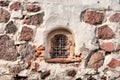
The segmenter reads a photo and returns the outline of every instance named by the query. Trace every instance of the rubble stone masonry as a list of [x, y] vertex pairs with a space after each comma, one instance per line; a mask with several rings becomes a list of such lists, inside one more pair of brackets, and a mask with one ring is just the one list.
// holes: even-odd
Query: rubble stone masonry
[[0, 0], [0, 80], [120, 80], [120, 0]]

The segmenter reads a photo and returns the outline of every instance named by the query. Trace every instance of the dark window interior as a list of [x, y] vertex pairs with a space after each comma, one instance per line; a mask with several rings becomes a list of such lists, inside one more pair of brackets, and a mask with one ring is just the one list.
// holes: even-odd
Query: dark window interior
[[67, 40], [68, 40], [66, 35], [60, 34], [58, 34], [54, 36], [51, 40], [51, 51], [50, 51], [52, 59], [53, 58], [66, 58], [67, 56], [67, 52], [66, 48], [67, 44]]

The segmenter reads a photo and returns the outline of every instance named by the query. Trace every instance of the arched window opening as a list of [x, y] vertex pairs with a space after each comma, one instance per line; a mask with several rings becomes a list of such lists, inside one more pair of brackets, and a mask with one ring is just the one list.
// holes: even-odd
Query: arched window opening
[[57, 62], [61, 63], [64, 63], [77, 62], [81, 61], [80, 57], [78, 58], [75, 57], [75, 46], [74, 37], [73, 35], [69, 30], [65, 29], [56, 29], [54, 30], [49, 33], [48, 34], [46, 41], [46, 49], [45, 53], [46, 53], [44, 57], [45, 57], [46, 61], [46, 62], [59, 63]]

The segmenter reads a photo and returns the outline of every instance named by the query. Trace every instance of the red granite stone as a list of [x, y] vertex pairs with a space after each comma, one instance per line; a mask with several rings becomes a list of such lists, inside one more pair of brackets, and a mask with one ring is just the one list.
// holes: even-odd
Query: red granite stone
[[112, 22], [120, 22], [120, 13], [116, 13], [112, 15], [109, 20]]
[[110, 28], [106, 25], [99, 27], [98, 30], [98, 38], [101, 39], [110, 39], [114, 38], [115, 35], [111, 28]]
[[100, 12], [94, 11], [87, 11], [84, 13], [83, 14], [82, 18], [84, 22], [94, 25], [99, 24], [101, 24], [104, 18], [104, 14]]
[[88, 62], [88, 65], [87, 66], [91, 68], [98, 68], [102, 66], [104, 61], [104, 58], [103, 53], [99, 52], [95, 52], [90, 58]]
[[31, 4], [27, 4], [25, 7], [25, 9], [29, 12], [37, 12], [41, 10], [40, 6], [39, 5]]
[[2, 8], [0, 8], [0, 23], [3, 22], [5, 23], [9, 21], [10, 17], [10, 13], [6, 10]]
[[115, 49], [114, 43], [110, 42], [106, 42], [108, 43], [102, 43], [100, 46], [101, 49], [105, 51], [110, 52], [114, 51]]
[[43, 20], [44, 13], [38, 13], [34, 15], [29, 15], [25, 18], [24, 23], [30, 25], [38, 25], [42, 24]]
[[109, 67], [114, 69], [115, 68], [118, 66], [120, 67], [120, 61], [114, 58], [113, 57], [111, 61], [108, 65]]
[[26, 26], [25, 25], [22, 29], [19, 39], [21, 41], [30, 41], [32, 38], [33, 34], [33, 30], [30, 28]]
[[10, 5], [10, 10], [12, 10], [16, 11], [22, 9], [22, 6], [20, 2], [15, 2]]

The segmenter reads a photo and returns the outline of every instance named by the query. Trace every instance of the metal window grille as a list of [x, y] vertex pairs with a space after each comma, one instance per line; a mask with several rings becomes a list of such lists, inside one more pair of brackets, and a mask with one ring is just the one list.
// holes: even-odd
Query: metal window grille
[[67, 37], [66, 36], [62, 34], [57, 34], [59, 35], [56, 35], [52, 38], [51, 43], [51, 57], [54, 58], [63, 58], [67, 57], [67, 52], [66, 48], [67, 44]]

